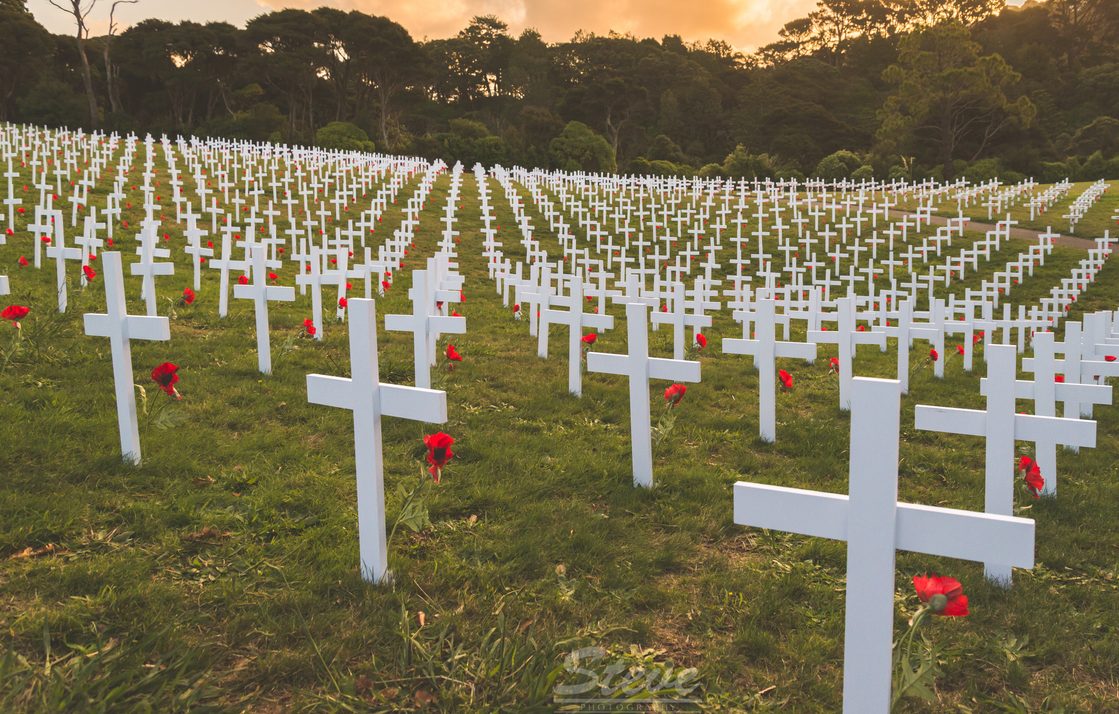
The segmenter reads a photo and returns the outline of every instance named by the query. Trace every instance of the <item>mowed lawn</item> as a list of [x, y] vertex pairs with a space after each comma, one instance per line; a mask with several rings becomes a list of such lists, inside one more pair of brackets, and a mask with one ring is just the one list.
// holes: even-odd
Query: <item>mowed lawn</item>
[[[779, 395], [777, 443], [762, 444], [757, 435], [757, 377], [749, 358], [721, 354], [720, 338], [742, 336], [727, 314], [718, 315], [702, 355], [702, 383], [689, 386], [672, 430], [655, 448], [656, 488], [634, 489], [629, 465], [627, 384], [621, 377], [587, 375], [582, 400], [567, 395], [566, 328], [553, 329], [550, 359], [539, 359], [527, 326], [502, 305], [482, 259], [477, 185], [469, 174], [463, 181], [458, 225], [468, 334], [449, 338], [465, 359], [451, 372], [441, 359], [436, 379], [448, 395], [449, 421], [444, 427], [385, 419], [384, 444], [388, 519], [396, 520], [407, 489], [421, 480], [423, 436], [443, 429], [457, 440], [442, 482], [424, 489], [432, 526], [416, 534], [401, 527], [390, 544], [393, 585], [373, 587], [359, 579], [352, 422], [349, 412], [307, 404], [306, 374], [349, 374], [347, 328], [329, 314], [321, 344], [301, 336], [311, 297], [271, 305], [273, 376], [257, 373], [252, 305], [232, 298], [229, 317], [217, 318], [217, 271], [208, 270], [194, 306], [177, 304], [192, 275], [172, 208], [165, 208], [178, 272], [158, 281], [161, 315], [172, 315], [170, 343], [133, 343], [133, 364], [150, 409], [141, 419], [142, 467], [120, 462], [108, 340], [83, 335], [81, 313], [104, 310], [103, 277], [82, 291], [72, 264], [70, 312], [56, 315], [53, 260], [38, 271], [15, 262], [32, 251], [25, 233], [0, 248], [0, 272], [11, 276], [13, 294], [0, 302], [30, 305], [19, 349], [7, 359], [16, 330], [0, 324], [0, 607], [5, 637], [0, 663], [0, 711], [506, 711], [551, 709], [554, 685], [580, 679], [564, 667], [565, 655], [578, 647], [603, 646], [612, 660], [659, 670], [696, 667], [697, 696], [708, 710], [837, 711], [841, 704], [845, 544], [734, 526], [731, 484], [740, 480], [847, 493], [849, 417], [838, 409], [838, 382], [827, 366], [835, 348], [822, 346], [816, 364], [781, 361], [796, 383]], [[907, 700], [905, 711], [1115, 711], [1119, 703], [1119, 419], [1115, 407], [1101, 407], [1097, 449], [1060, 453], [1060, 498], [1035, 502], [1018, 489], [1019, 513], [1037, 520], [1036, 568], [1018, 572], [1010, 591], [985, 584], [980, 564], [898, 553], [896, 633], [917, 607], [911, 576], [931, 572], [958, 577], [971, 601], [970, 617], [935, 620], [926, 631], [942, 662], [935, 705]], [[979, 408], [982, 361], [966, 374], [950, 337], [945, 380], [934, 380], [923, 342], [913, 348], [911, 392], [903, 401], [899, 497], [909, 502], [981, 510], [983, 503], [983, 441], [914, 431], [912, 410], [917, 403]], [[411, 336], [383, 331], [383, 314], [408, 312], [409, 272], [435, 251], [450, 179], [443, 174], [427, 200], [407, 264], [377, 307], [382, 381], [405, 384], [412, 380]], [[1038, 300], [1085, 255], [1058, 247], [1045, 267], [1011, 294], [1015, 303]], [[1119, 267], [1113, 260], [1069, 315], [1119, 306]], [[488, 181], [507, 255], [524, 256], [503, 191]], [[171, 403], [147, 376], [163, 360], [180, 364], [182, 402]], [[888, 351], [860, 348], [857, 375], [894, 377], [893, 340]], [[625, 352], [624, 312], [615, 307], [616, 328], [600, 336], [596, 350]], [[412, 180], [371, 237], [375, 244], [399, 225]], [[1016, 240], [984, 267], [988, 275], [1027, 246]], [[671, 329], [650, 334], [654, 354], [671, 357]], [[560, 254], [541, 216], [533, 212], [539, 240]], [[142, 314], [138, 280], [128, 277], [130, 311]], [[654, 423], [663, 409], [663, 383], [652, 384]], [[134, 260], [134, 229], [116, 244]], [[140, 222], [139, 191], [124, 219]], [[279, 271], [282, 284], [294, 284], [295, 264]]]

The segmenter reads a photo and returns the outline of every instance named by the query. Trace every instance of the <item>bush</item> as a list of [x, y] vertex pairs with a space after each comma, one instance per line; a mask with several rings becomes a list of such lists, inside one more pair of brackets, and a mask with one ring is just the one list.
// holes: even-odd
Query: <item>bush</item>
[[352, 123], [336, 121], [332, 122], [317, 130], [315, 134], [315, 143], [318, 147], [337, 150], [371, 152], [375, 151], [375, 146], [364, 130]]
[[850, 177], [852, 180], [861, 181], [865, 180], [870, 181], [874, 179], [874, 170], [872, 166], [864, 164], [851, 173]]
[[611, 172], [616, 170], [616, 161], [612, 148], [606, 139], [581, 122], [573, 121], [568, 123], [560, 134], [549, 143], [549, 151], [554, 167], [567, 171]]
[[837, 180], [850, 178], [853, 172], [863, 164], [862, 160], [853, 152], [846, 150], [839, 150], [830, 155], [823, 158], [817, 165], [814, 173], [815, 177], [830, 180]]
[[987, 158], [974, 162], [966, 169], [962, 173], [965, 177], [973, 183], [980, 183], [997, 178], [1002, 178], [1001, 165], [998, 159], [992, 158]]
[[723, 172], [725, 176], [737, 179], [743, 178], [747, 179], [764, 178], [776, 175], [776, 171], [772, 161], [767, 154], [754, 155], [749, 153], [743, 145], [739, 144], [723, 161]]

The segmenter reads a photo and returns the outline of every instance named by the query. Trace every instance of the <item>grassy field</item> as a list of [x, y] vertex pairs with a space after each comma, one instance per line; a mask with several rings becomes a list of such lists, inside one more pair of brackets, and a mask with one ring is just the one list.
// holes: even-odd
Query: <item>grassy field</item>
[[[191, 268], [176, 250], [177, 275], [160, 280], [161, 314], [172, 314], [170, 343], [133, 343], [134, 366], [152, 407], [141, 421], [144, 465], [126, 468], [119, 458], [107, 340], [83, 336], [80, 314], [104, 309], [103, 284], [73, 290], [68, 314], [54, 313], [53, 268], [17, 268], [27, 237], [0, 248], [0, 266], [13, 280], [9, 302], [31, 305], [22, 343], [0, 374], [0, 620], [6, 634], [0, 660], [0, 711], [549, 711], [555, 684], [571, 681], [563, 657], [580, 646], [603, 646], [611, 659], [655, 669], [695, 667], [704, 709], [836, 712], [840, 706], [845, 560], [844, 544], [738, 527], [732, 523], [731, 487], [738, 479], [846, 493], [848, 429], [824, 346], [815, 365], [785, 361], [797, 384], [778, 399], [778, 442], [769, 446], [757, 440], [757, 376], [747, 358], [720, 354], [718, 338], [741, 336], [727, 315], [718, 317], [702, 360], [703, 382], [688, 388], [673, 430], [655, 450], [657, 488], [645, 492], [630, 485], [627, 387], [621, 378], [587, 375], [582, 400], [566, 394], [565, 333], [555, 332], [550, 360], [538, 360], [526, 327], [501, 306], [481, 257], [476, 189], [470, 176], [462, 189], [460, 260], [469, 333], [452, 340], [465, 360], [452, 372], [440, 371], [457, 452], [439, 485], [426, 488], [432, 526], [418, 533], [400, 530], [389, 545], [394, 585], [371, 588], [358, 577], [351, 415], [306, 403], [306, 373], [347, 374], [346, 326], [329, 320], [322, 344], [301, 337], [311, 298], [272, 307], [274, 375], [257, 374], [251, 303], [234, 299], [227, 319], [217, 319], [215, 270], [192, 307], [175, 304]], [[1037, 565], [1006, 591], [985, 584], [981, 565], [898, 553], [896, 629], [917, 607], [911, 576], [932, 571], [960, 578], [972, 604], [969, 618], [937, 620], [929, 630], [942, 664], [935, 706], [907, 700], [904, 711], [1115, 711], [1119, 701], [1119, 416], [1111, 407], [1097, 409], [1100, 448], [1060, 455], [1061, 493], [1056, 500], [1019, 499], [1020, 514], [1037, 519]], [[935, 380], [921, 346], [914, 349], [911, 394], [903, 400], [900, 495], [906, 501], [979, 510], [983, 502], [983, 441], [915, 432], [912, 408], [919, 403], [979, 408], [978, 379], [950, 355], [944, 381]], [[424, 450], [420, 438], [439, 429], [387, 419], [384, 437], [388, 516], [394, 520], [404, 502], [398, 487], [418, 482]], [[426, 203], [408, 270], [435, 250], [449, 179], [443, 175]], [[412, 376], [410, 335], [380, 332], [382, 381], [409, 384]], [[1015, 290], [1015, 301], [1040, 298], [1084, 253], [1059, 247], [1040, 274]], [[1111, 262], [1070, 314], [1119, 305], [1119, 263]], [[167, 359], [180, 365], [182, 402], [171, 403], [146, 377], [151, 368]], [[892, 377], [893, 349], [859, 351], [857, 374]], [[407, 311], [405, 270], [378, 306], [378, 316]], [[511, 211], [498, 191], [493, 198], [508, 253], [519, 254]], [[624, 352], [624, 321], [600, 337], [596, 350]], [[654, 354], [670, 356], [669, 329], [650, 335]], [[987, 266], [987, 274], [1026, 246], [1016, 241]], [[401, 199], [384, 218], [386, 232], [399, 223]], [[0, 324], [0, 345], [7, 351], [15, 330]], [[664, 402], [653, 385], [654, 419]], [[294, 266], [287, 265], [280, 281], [293, 282]], [[131, 255], [135, 239], [117, 241]]]

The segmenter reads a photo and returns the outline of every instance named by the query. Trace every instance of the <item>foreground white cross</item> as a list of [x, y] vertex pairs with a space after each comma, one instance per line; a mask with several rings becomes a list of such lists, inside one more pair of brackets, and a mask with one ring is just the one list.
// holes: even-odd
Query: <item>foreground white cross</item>
[[383, 415], [431, 423], [445, 423], [447, 419], [446, 393], [441, 391], [379, 383], [375, 307], [374, 300], [355, 298], [348, 303], [351, 379], [310, 373], [307, 377], [308, 402], [351, 410], [353, 414], [359, 531], [360, 570], [364, 580], [375, 583], [384, 582], [388, 576], [381, 421]]
[[649, 379], [660, 379], [683, 382], [700, 382], [700, 366], [698, 362], [650, 357], [648, 349], [648, 305], [632, 303], [626, 305], [628, 355], [590, 352], [587, 356], [587, 372], [623, 375], [629, 378], [632, 462], [634, 485], [649, 488], [653, 487], [653, 472], [649, 384]]
[[776, 338], [776, 318], [775, 301], [769, 297], [757, 301], [754, 317], [755, 339], [737, 339], [723, 338], [722, 350], [728, 354], [753, 355], [755, 368], [759, 373], [759, 433], [762, 440], [771, 443], [775, 441], [776, 365], [776, 358], [793, 358], [805, 360], [815, 360], [818, 345], [811, 343], [779, 342]]
[[1027, 519], [897, 502], [900, 419], [900, 386], [896, 380], [857, 378], [853, 380], [849, 470], [849, 496], [798, 489], [739, 482], [734, 485], [734, 520], [737, 524], [847, 541], [847, 577], [844, 649], [844, 712], [851, 714], [884, 714], [890, 710], [896, 549], [975, 561], [991, 559], [1028, 569], [1034, 565], [1034, 522]]
[[135, 392], [130, 346], [130, 339], [165, 341], [170, 339], [169, 320], [165, 317], [131, 316], [127, 314], [121, 258], [120, 252], [102, 253], [102, 265], [106, 290], [107, 314], [84, 314], [85, 334], [110, 338], [119, 431], [122, 455], [126, 462], [139, 464], [141, 456], [137, 420]]
[[[1051, 438], [1058, 443], [1095, 447], [1096, 422], [1015, 413], [1015, 380], [1017, 361], [1016, 348], [1012, 345], [992, 345], [987, 354], [988, 373], [985, 386], [986, 410], [979, 410], [917, 405], [915, 412], [915, 428], [922, 430], [985, 437], [985, 513], [1010, 516], [1013, 512], [1015, 473], [1015, 440], [1036, 442]], [[989, 559], [984, 562], [987, 579], [1004, 586], [1010, 586], [1012, 563]]]
[[263, 244], [253, 244], [252, 249], [253, 268], [252, 272], [253, 282], [248, 285], [234, 285], [234, 298], [254, 300], [255, 310], [258, 362], [259, 371], [266, 375], [272, 373], [269, 332], [268, 301], [294, 302], [295, 298], [294, 287], [267, 286], [268, 274], [266, 263], [266, 255], [267, 247]]

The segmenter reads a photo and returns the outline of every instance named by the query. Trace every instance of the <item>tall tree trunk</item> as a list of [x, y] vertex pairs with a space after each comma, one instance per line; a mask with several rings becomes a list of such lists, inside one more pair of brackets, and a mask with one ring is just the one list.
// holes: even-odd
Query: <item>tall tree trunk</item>
[[116, 95], [115, 88], [114, 68], [111, 62], [110, 54], [111, 36], [105, 38], [103, 53], [103, 59], [107, 88], [107, 94], [110, 106], [110, 110], [114, 115], [120, 112], [119, 100]]
[[76, 38], [80, 58], [82, 63], [82, 70], [83, 82], [88, 101], [88, 106], [90, 115], [91, 127], [96, 127], [98, 123], [99, 112], [96, 97], [94, 93], [90, 65], [85, 48], [85, 42], [80, 29]]

